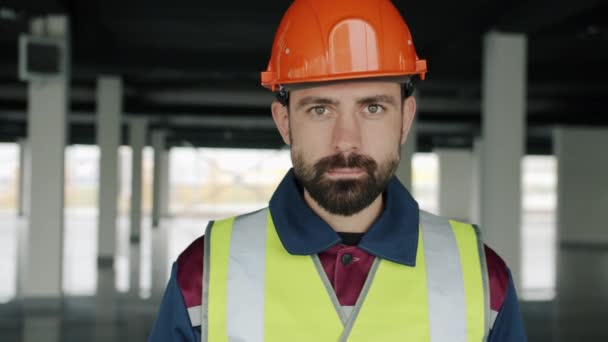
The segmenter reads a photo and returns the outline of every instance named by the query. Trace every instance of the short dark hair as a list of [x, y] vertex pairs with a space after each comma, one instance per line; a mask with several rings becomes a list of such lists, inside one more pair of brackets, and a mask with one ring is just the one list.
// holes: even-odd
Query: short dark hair
[[[408, 82], [400, 83], [401, 87], [401, 103], [408, 97], [412, 96], [414, 91], [414, 87], [413, 83], [410, 79]], [[276, 100], [280, 103], [285, 107], [289, 107], [289, 97], [290, 99], [289, 93], [285, 88], [281, 87], [279, 91], [276, 94]]]

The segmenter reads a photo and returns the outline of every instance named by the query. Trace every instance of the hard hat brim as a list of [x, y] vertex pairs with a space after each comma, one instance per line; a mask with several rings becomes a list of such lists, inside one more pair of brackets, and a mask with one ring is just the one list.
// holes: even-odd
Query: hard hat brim
[[298, 79], [278, 80], [274, 76], [272, 72], [262, 72], [262, 86], [263, 86], [273, 91], [279, 91], [281, 86], [288, 88], [301, 84], [310, 87], [314, 84], [321, 85], [328, 82], [334, 82], [359, 80], [395, 81], [401, 83], [397, 80], [409, 78], [412, 76], [419, 75], [420, 79], [424, 81], [427, 70], [425, 60], [418, 61], [421, 68], [414, 73], [405, 73], [401, 70], [397, 71], [379, 72], [360, 72], [346, 73], [316, 77], [310, 77]]

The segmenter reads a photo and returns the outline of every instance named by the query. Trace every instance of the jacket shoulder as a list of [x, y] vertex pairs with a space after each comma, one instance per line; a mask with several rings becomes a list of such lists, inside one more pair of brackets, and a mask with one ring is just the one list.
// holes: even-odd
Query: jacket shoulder
[[487, 269], [488, 274], [491, 310], [498, 313], [503, 306], [509, 285], [509, 272], [506, 264], [502, 258], [492, 249], [485, 244], [484, 247]]
[[190, 308], [200, 306], [202, 302], [202, 284], [203, 270], [204, 240], [204, 236], [201, 236], [192, 242], [177, 258], [177, 272], [176, 276], [178, 286], [183, 296], [187, 308]]

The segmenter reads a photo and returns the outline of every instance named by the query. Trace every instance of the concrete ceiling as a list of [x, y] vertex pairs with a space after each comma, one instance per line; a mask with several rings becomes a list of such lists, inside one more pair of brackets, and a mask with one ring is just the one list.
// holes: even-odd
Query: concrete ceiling
[[[270, 121], [269, 106], [272, 96], [259, 85], [259, 73], [266, 65], [276, 26], [290, 2], [286, 0], [245, 1], [241, 0], [215, 2], [188, 0], [175, 1], [145, 0], [123, 1], [113, 0], [8, 0], [0, 4], [0, 141], [11, 141], [26, 134], [26, 85], [17, 80], [17, 36], [28, 29], [29, 19], [40, 14], [65, 13], [71, 17], [72, 48], [71, 143], [94, 143], [95, 81], [100, 74], [121, 75], [125, 82], [125, 111], [127, 116], [149, 116], [154, 126], [170, 129], [172, 145], [186, 143], [201, 146], [280, 147], [281, 142]], [[608, 85], [605, 81], [608, 74], [608, 3], [602, 0], [460, 1], [399, 1], [393, 1], [407, 20], [414, 36], [418, 54], [429, 61], [428, 80], [415, 84], [420, 91], [420, 145], [422, 150], [440, 146], [470, 146], [472, 139], [479, 134], [482, 35], [489, 30], [527, 33], [529, 42], [528, 84], [528, 151], [535, 153], [550, 153], [551, 128], [559, 124], [608, 126], [608, 118], [603, 103], [608, 94]]]

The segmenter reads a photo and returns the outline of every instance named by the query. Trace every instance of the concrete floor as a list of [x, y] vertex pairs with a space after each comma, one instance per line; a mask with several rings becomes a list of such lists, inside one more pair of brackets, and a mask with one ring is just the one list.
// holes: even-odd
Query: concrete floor
[[[0, 304], [0, 341], [50, 341], [118, 341], [127, 340], [140, 341], [145, 339], [154, 320], [160, 297], [158, 287], [163, 287], [152, 280], [152, 265], [164, 265], [161, 274], [167, 274], [170, 263], [187, 244], [202, 233], [206, 219], [173, 219], [165, 222], [168, 238], [164, 240], [164, 246], [152, 246], [154, 233], [150, 230], [149, 221], [144, 221], [142, 232], [140, 290], [129, 292], [128, 247], [128, 225], [125, 219], [120, 219], [118, 235], [126, 242], [117, 246], [117, 272], [111, 289], [103, 291], [104, 295], [96, 295], [97, 284], [95, 222], [95, 214], [87, 211], [71, 211], [66, 218], [65, 238], [66, 252], [64, 259], [64, 299], [54, 302], [25, 302], [19, 299], [17, 275], [18, 267], [17, 249], [18, 231], [26, 222], [10, 214], [0, 214]], [[608, 247], [563, 246], [558, 250], [557, 295], [551, 300], [522, 302], [521, 306], [530, 341], [608, 341], [608, 265]], [[538, 279], [529, 279], [530, 288], [522, 290], [532, 294], [524, 297], [541, 298], [551, 298], [553, 289], [534, 288], [535, 284], [546, 284], [547, 272], [552, 273], [553, 266], [537, 262], [538, 248], [529, 247], [528, 253], [531, 266], [524, 274], [538, 275]], [[540, 229], [524, 234], [525, 241], [549, 239], [547, 230]], [[163, 262], [153, 261], [151, 251], [166, 247]]]

